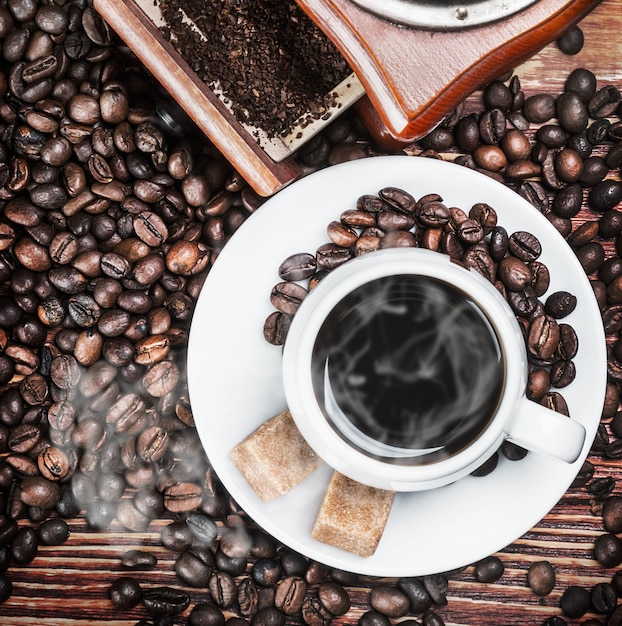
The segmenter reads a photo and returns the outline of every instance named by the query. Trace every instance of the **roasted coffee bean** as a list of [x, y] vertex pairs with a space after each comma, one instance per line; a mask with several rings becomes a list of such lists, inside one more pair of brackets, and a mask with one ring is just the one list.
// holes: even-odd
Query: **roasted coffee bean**
[[595, 499], [601, 500], [608, 497], [612, 492], [615, 487], [615, 479], [611, 477], [607, 477], [603, 478], [596, 478], [587, 485], [587, 490], [590, 495], [594, 496]]
[[222, 534], [220, 542], [220, 548], [225, 555], [231, 558], [244, 557], [248, 556], [250, 554], [252, 547], [252, 538], [249, 533], [247, 533], [245, 529], [236, 527], [225, 530]]
[[613, 612], [617, 604], [618, 596], [616, 591], [612, 584], [608, 583], [597, 583], [591, 590], [591, 604], [598, 613], [607, 615]]
[[611, 85], [608, 85], [603, 87], [594, 94], [587, 104], [587, 109], [590, 116], [595, 119], [608, 117], [617, 109], [620, 103], [621, 99], [620, 93], [616, 87]]
[[380, 239], [380, 249], [400, 247], [416, 247], [416, 239], [414, 234], [408, 230], [396, 230], [386, 233], [387, 234]]
[[527, 396], [533, 400], [538, 400], [544, 397], [544, 396], [548, 391], [550, 387], [550, 379], [549, 372], [546, 368], [539, 367], [531, 369], [528, 377], [527, 390]]
[[[220, 570], [228, 573], [235, 577], [243, 574], [247, 568], [247, 557], [228, 557], [219, 549], [217, 549], [215, 555], [216, 568]], [[205, 504], [201, 507], [205, 510]]]
[[135, 493], [133, 503], [137, 510], [147, 517], [154, 519], [160, 518], [164, 512], [164, 506], [162, 494], [156, 490], [148, 487], [143, 487]]
[[295, 615], [302, 607], [307, 589], [307, 583], [301, 578], [297, 576], [289, 576], [284, 578], [277, 584], [275, 596], [275, 606], [279, 609], [286, 615]]
[[567, 386], [574, 381], [576, 374], [576, 369], [573, 361], [560, 360], [553, 363], [550, 370], [550, 378], [552, 386], [556, 388], [562, 388]]
[[556, 103], [554, 97], [548, 94], [539, 94], [528, 97], [525, 101], [523, 107], [523, 114], [531, 123], [540, 124], [547, 122], [555, 116], [556, 112]]
[[560, 217], [565, 218], [571, 218], [577, 215], [581, 209], [583, 197], [582, 190], [579, 184], [570, 184], [562, 189], [556, 196], [552, 203], [551, 208], [554, 213]]
[[293, 317], [292, 315], [286, 314], [276, 310], [267, 317], [263, 327], [264, 338], [270, 343], [274, 345], [284, 345]]
[[175, 572], [181, 581], [188, 586], [205, 588], [209, 585], [212, 574], [214, 563], [214, 558], [211, 552], [206, 548], [196, 546], [180, 554], [175, 563], [174, 568]]
[[322, 607], [332, 615], [339, 616], [343, 615], [349, 611], [351, 603], [350, 598], [345, 588], [340, 584], [334, 581], [328, 581], [321, 584], [318, 591], [318, 597]]
[[414, 215], [417, 205], [415, 198], [409, 193], [403, 189], [394, 187], [385, 187], [378, 192], [378, 196], [387, 204], [395, 210], [408, 215]]
[[420, 145], [426, 150], [430, 150], [440, 152], [442, 152], [450, 148], [454, 142], [452, 130], [442, 125], [435, 128], [419, 140]]
[[[157, 562], [156, 558], [151, 552], [144, 552], [137, 550], [131, 550], [123, 554], [122, 561], [123, 566], [129, 569], [138, 570], [146, 570], [153, 569]], [[207, 560], [209, 560], [209, 556], [206, 556]]]
[[466, 245], [473, 245], [481, 241], [484, 236], [484, 231], [482, 225], [474, 219], [469, 218], [462, 221], [457, 228], [457, 235]]
[[622, 183], [612, 179], [606, 179], [596, 184], [590, 191], [588, 195], [588, 204], [591, 209], [597, 212], [604, 212], [613, 209], [622, 199]]
[[415, 224], [415, 217], [411, 215], [400, 212], [396, 210], [389, 209], [379, 213], [377, 216], [377, 226], [383, 231], [388, 233], [394, 231], [407, 231], [413, 228]]
[[173, 513], [189, 512], [200, 507], [202, 499], [202, 492], [199, 486], [189, 482], [185, 483], [181, 483], [172, 485], [166, 488], [163, 493], [164, 497], [164, 504], [167, 510]]
[[528, 454], [528, 450], [509, 441], [510, 440], [505, 440], [501, 446], [501, 452], [505, 458], [511, 461], [518, 461], [523, 459]]
[[479, 125], [480, 137], [485, 144], [495, 145], [499, 144], [505, 134], [506, 130], [507, 119], [503, 111], [497, 108], [493, 108], [492, 110], [486, 111], [480, 116]]
[[328, 224], [327, 229], [328, 238], [336, 245], [342, 247], [349, 247], [355, 244], [358, 237], [357, 233], [353, 228], [343, 224], [338, 221], [334, 220]]
[[171, 523], [163, 527], [160, 533], [160, 541], [166, 549], [176, 552], [182, 552], [188, 549], [193, 544], [193, 536], [190, 530], [186, 524], [182, 522], [171, 522]]
[[555, 155], [554, 166], [556, 174], [562, 182], [571, 184], [579, 181], [582, 175], [584, 164], [582, 159], [578, 152], [569, 148], [563, 148]]
[[[103, 500], [107, 502], [117, 502], [123, 496], [126, 486], [126, 482], [122, 475], [112, 472], [100, 473], [96, 478], [96, 487], [98, 496]], [[113, 465], [117, 465], [117, 463], [113, 461]]]
[[556, 102], [556, 106], [557, 116], [560, 124], [569, 134], [579, 133], [587, 128], [588, 120], [588, 111], [585, 104], [577, 93], [573, 91], [568, 91], [559, 95]]
[[446, 594], [448, 590], [448, 578], [443, 574], [434, 574], [432, 575], [427, 575], [422, 577], [423, 583], [426, 590], [434, 602], [438, 606], [443, 606], [447, 604]]
[[211, 595], [215, 603], [222, 608], [227, 608], [233, 605], [237, 598], [237, 587], [234, 579], [229, 573], [218, 571], [212, 574], [208, 584]]
[[500, 147], [496, 145], [485, 144], [479, 146], [474, 150], [473, 155], [476, 164], [480, 167], [491, 172], [499, 172], [507, 166], [508, 162], [506, 155]]
[[556, 319], [561, 319], [573, 312], [576, 307], [577, 299], [574, 295], [566, 291], [556, 291], [548, 296], [544, 304], [545, 312]]
[[62, 544], [69, 539], [69, 527], [65, 521], [66, 520], [55, 518], [44, 521], [39, 528], [39, 537], [46, 546], [57, 546]]
[[[212, 604], [200, 602], [194, 605], [188, 617], [188, 626], [225, 626], [225, 618], [222, 612]], [[232, 618], [226, 621], [230, 623]]]
[[289, 550], [283, 550], [280, 555], [281, 563], [285, 576], [304, 576], [308, 566], [308, 562], [306, 558], [299, 553]]
[[4, 603], [13, 593], [13, 587], [11, 579], [4, 573], [0, 573], [0, 604]]
[[238, 584], [238, 606], [239, 604], [241, 614], [245, 616], [250, 616], [254, 615], [258, 607], [258, 599], [259, 597], [257, 588], [251, 579], [245, 576]]
[[20, 487], [20, 499], [27, 505], [46, 509], [50, 509], [54, 507], [60, 498], [60, 489], [58, 483], [49, 480], [38, 476], [30, 476], [22, 479]]
[[607, 568], [612, 567], [617, 567], [622, 561], [622, 541], [614, 533], [606, 533], [596, 538], [594, 542], [594, 557], [600, 565]]
[[180, 374], [179, 369], [172, 361], [167, 360], [163, 360], [151, 366], [143, 378], [143, 386], [148, 393], [154, 397], [162, 397], [171, 391], [178, 383]]
[[252, 579], [258, 584], [263, 587], [267, 587], [276, 583], [280, 577], [282, 571], [279, 562], [271, 558], [260, 558], [255, 562], [251, 571]]
[[498, 268], [498, 277], [509, 291], [517, 292], [522, 290], [531, 285], [531, 273], [529, 268], [525, 263], [513, 256], [507, 256], [500, 261]]
[[131, 500], [122, 499], [118, 505], [116, 515], [118, 522], [125, 528], [131, 531], [138, 532], [144, 532], [148, 527], [150, 522], [150, 518], [142, 513], [136, 508]]
[[295, 281], [304, 280], [311, 277], [315, 273], [317, 266], [315, 256], [309, 253], [294, 254], [290, 256], [282, 262], [278, 269], [279, 276], [285, 281]]
[[23, 423], [11, 429], [7, 439], [7, 446], [10, 451], [23, 454], [28, 453], [36, 447], [41, 439], [42, 433], [42, 429], [38, 424]]
[[136, 448], [138, 456], [145, 462], [156, 462], [162, 459], [166, 451], [168, 443], [168, 434], [161, 426], [153, 426], [143, 431], [139, 436], [136, 443]]
[[410, 603], [408, 598], [405, 593], [394, 587], [386, 585], [377, 585], [371, 591], [369, 600], [372, 609], [390, 618], [399, 618], [406, 614], [410, 607]]
[[603, 518], [603, 524], [608, 531], [615, 534], [621, 532], [622, 528], [622, 497], [614, 495], [607, 498], [603, 504], [602, 514]]
[[556, 583], [556, 576], [554, 568], [549, 561], [535, 561], [530, 566], [527, 575], [527, 582], [532, 591], [539, 596], [545, 596], [551, 593]]
[[590, 274], [598, 270], [605, 260], [605, 253], [602, 245], [598, 242], [590, 242], [582, 245], [574, 251], [586, 274]]
[[475, 564], [474, 569], [474, 573], [475, 579], [479, 582], [490, 583], [495, 582], [501, 578], [505, 569], [502, 561], [496, 556], [489, 556]]
[[432, 610], [428, 610], [423, 616], [422, 621], [422, 626], [446, 626], [444, 621], [439, 614]]
[[570, 28], [556, 40], [556, 44], [560, 51], [568, 55], [574, 55], [582, 50], [584, 42], [584, 37], [582, 29], [576, 25]]
[[390, 626], [391, 622], [390, 622], [389, 618], [378, 612], [374, 610], [369, 610], [362, 614], [358, 622], [359, 626]]
[[589, 591], [582, 587], [575, 585], [569, 585], [564, 591], [560, 600], [560, 606], [564, 614], [572, 618], [577, 618], [582, 616], [591, 608], [591, 599]]
[[584, 461], [575, 479], [572, 484], [573, 488], [584, 486], [592, 477], [594, 473], [594, 465], [589, 461]]
[[542, 251], [542, 247], [537, 237], [532, 234], [525, 231], [516, 231], [510, 235], [508, 245], [510, 253], [523, 261], [528, 262], [536, 260], [540, 255]]
[[270, 295], [270, 302], [277, 310], [290, 315], [294, 315], [307, 294], [307, 290], [299, 284], [292, 282], [281, 282], [274, 286]]
[[559, 392], [549, 391], [539, 402], [539, 403], [549, 409], [569, 417], [569, 412], [567, 404], [563, 396]]
[[616, 237], [622, 230], [622, 212], [614, 209], [604, 212], [599, 221], [599, 233], [602, 237], [609, 238]]
[[142, 590], [137, 580], [127, 576], [122, 576], [114, 581], [110, 587], [108, 593], [110, 600], [116, 608], [127, 609], [134, 607], [142, 600]]
[[34, 560], [38, 553], [38, 538], [37, 531], [31, 527], [26, 526], [18, 529], [15, 533], [11, 541], [11, 555], [14, 562], [20, 565], [26, 565]]
[[341, 213], [340, 220], [343, 224], [357, 228], [367, 228], [375, 226], [376, 222], [375, 214], [357, 209], [347, 209]]
[[[556, 124], [546, 124], [538, 129], [536, 133], [536, 140], [548, 148], [559, 148], [565, 145], [568, 135], [567, 130]], [[528, 153], [521, 158], [528, 158], [531, 151], [531, 145]], [[558, 108], [559, 106], [559, 100], [558, 102]]]

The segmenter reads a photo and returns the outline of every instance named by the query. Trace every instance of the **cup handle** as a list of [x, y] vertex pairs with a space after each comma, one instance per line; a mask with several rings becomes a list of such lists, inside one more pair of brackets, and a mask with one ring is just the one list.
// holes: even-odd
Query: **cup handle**
[[566, 416], [556, 412], [523, 397], [513, 420], [507, 430], [507, 439], [514, 443], [534, 452], [548, 455], [569, 463], [575, 462], [581, 453], [585, 441], [586, 431], [582, 424]]

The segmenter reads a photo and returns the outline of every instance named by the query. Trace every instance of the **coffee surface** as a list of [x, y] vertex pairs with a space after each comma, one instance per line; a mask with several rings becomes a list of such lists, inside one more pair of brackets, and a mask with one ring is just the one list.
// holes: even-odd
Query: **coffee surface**
[[466, 294], [452, 286], [435, 279], [416, 275], [398, 275], [374, 280], [356, 289], [340, 301], [325, 320], [314, 345], [312, 364], [315, 393], [326, 417], [341, 435], [372, 456], [391, 458], [400, 463], [426, 463], [450, 456], [465, 448], [483, 432], [493, 417], [503, 390], [504, 370], [501, 352], [495, 333], [484, 314]]

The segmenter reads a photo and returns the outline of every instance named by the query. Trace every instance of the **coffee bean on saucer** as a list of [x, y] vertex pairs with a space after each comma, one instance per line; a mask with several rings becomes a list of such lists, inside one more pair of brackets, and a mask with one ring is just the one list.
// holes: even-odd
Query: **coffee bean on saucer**
[[315, 273], [317, 265], [316, 260], [314, 255], [307, 253], [300, 253], [292, 255], [283, 261], [278, 270], [279, 276], [286, 281], [294, 281], [303, 280], [311, 276]]
[[496, 451], [490, 458], [472, 472], [471, 471], [471, 475], [477, 477], [482, 477], [486, 476], [492, 472], [497, 466], [499, 460], [499, 456]]
[[536, 367], [531, 369], [528, 376], [527, 393], [527, 397], [533, 400], [538, 400], [544, 397], [550, 388], [550, 377], [548, 369], [541, 367]]

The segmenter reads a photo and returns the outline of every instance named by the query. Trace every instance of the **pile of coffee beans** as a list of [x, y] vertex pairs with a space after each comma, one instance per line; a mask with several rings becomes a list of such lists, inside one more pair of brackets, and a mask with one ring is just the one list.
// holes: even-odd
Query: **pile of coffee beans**
[[[87, 524], [94, 539], [121, 527], [125, 541], [136, 531], [136, 545], [124, 550], [110, 584], [98, 581], [83, 615], [94, 616], [95, 606], [104, 607], [112, 620], [137, 620], [137, 624], [327, 624], [332, 620], [366, 625], [404, 623], [442, 626], [452, 578], [503, 582], [504, 570], [497, 557], [457, 573], [398, 579], [366, 579], [326, 567], [289, 550], [258, 529], [222, 488], [205, 458], [195, 429], [185, 383], [185, 357], [189, 324], [201, 284], [223, 244], [262, 202], [198, 132], [180, 138], [161, 123], [153, 104], [160, 91], [85, 0], [0, 0], [0, 328], [0, 622], [21, 621], [37, 607], [9, 601], [32, 593], [19, 574], [46, 562], [48, 552]], [[619, 403], [621, 348], [617, 346], [622, 319], [619, 183], [619, 92], [606, 84], [597, 90], [592, 73], [582, 69], [569, 78], [568, 89], [580, 96], [522, 98], [518, 77], [496, 81], [485, 90], [486, 108], [475, 113], [458, 112], [409, 152], [454, 160], [496, 176], [529, 198], [564, 232], [593, 282], [610, 343], [609, 382], [602, 424], [591, 458], [621, 458]], [[355, 114], [345, 114], [299, 151], [297, 158], [306, 171], [379, 152]], [[587, 607], [604, 615], [610, 610], [609, 624], [621, 623], [620, 609], [611, 609], [622, 592], [619, 576], [612, 574], [611, 586], [579, 591], [570, 587], [553, 625]], [[586, 462], [574, 486], [589, 491], [595, 513], [607, 520], [607, 535], [617, 535], [615, 482]], [[540, 602], [553, 592], [555, 573], [549, 562], [524, 575]], [[175, 556], [168, 584], [151, 582], [163, 564], [143, 542], [157, 530], [156, 543]], [[595, 565], [603, 568], [618, 548], [610, 537], [595, 544]], [[45, 600], [55, 605], [54, 619], [64, 620], [61, 583]], [[590, 206], [595, 218], [575, 227], [580, 195]], [[588, 110], [588, 127], [571, 124], [583, 118], [583, 106]], [[560, 130], [537, 131], [548, 124]]]

